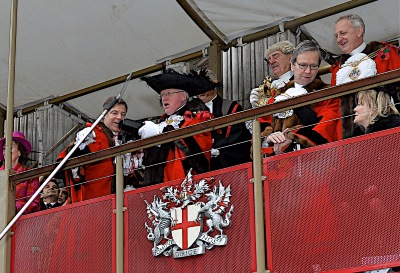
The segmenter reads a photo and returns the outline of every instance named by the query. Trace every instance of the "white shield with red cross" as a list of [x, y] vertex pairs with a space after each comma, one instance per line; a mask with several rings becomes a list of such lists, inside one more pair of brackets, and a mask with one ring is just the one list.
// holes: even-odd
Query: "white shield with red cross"
[[171, 208], [170, 212], [173, 219], [176, 225], [171, 227], [172, 233], [172, 237], [175, 242], [182, 250], [189, 249], [192, 245], [197, 239], [202, 231], [203, 225], [202, 220], [196, 221], [201, 205], [199, 202], [195, 204], [186, 206], [185, 208], [177, 207]]

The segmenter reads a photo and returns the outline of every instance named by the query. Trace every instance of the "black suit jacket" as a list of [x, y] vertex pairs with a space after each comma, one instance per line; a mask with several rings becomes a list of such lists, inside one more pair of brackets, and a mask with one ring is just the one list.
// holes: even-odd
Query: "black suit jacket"
[[[219, 129], [212, 132], [213, 142], [213, 148], [219, 150], [220, 154], [219, 156], [211, 158], [211, 170], [215, 170], [251, 161], [250, 156], [251, 135], [244, 123], [239, 123], [234, 125]], [[242, 106], [235, 101], [231, 101], [217, 96], [213, 101], [213, 111], [214, 118], [216, 118], [242, 111], [243, 110]], [[225, 106], [229, 105], [229, 107]], [[226, 111], [226, 113], [222, 112]]]
[[61, 206], [62, 205], [57, 202], [53, 205], [51, 207], [47, 207], [45, 203], [44, 204], [42, 197], [40, 200], [40, 210], [44, 210], [57, 207]]

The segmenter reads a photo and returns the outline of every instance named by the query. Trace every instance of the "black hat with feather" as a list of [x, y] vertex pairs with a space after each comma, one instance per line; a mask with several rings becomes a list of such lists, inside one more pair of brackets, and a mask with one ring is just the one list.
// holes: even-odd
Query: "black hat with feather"
[[206, 70], [201, 70], [197, 72], [192, 71], [188, 74], [182, 74], [171, 69], [169, 69], [160, 74], [149, 77], [143, 77], [140, 79], [144, 81], [159, 94], [162, 90], [171, 89], [177, 89], [185, 91], [192, 97], [206, 92], [213, 89], [221, 86], [221, 84], [213, 82], [207, 75]]

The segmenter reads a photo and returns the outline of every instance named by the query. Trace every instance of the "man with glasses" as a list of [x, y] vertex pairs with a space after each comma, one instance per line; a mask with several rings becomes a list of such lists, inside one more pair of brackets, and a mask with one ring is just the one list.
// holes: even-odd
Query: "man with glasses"
[[[326, 175], [331, 167], [329, 164], [320, 164], [315, 168], [315, 164], [311, 166], [309, 162], [316, 163], [315, 161], [299, 157], [297, 162], [290, 160], [282, 160], [283, 164], [277, 168], [277, 174], [271, 173], [270, 179], [274, 179], [273, 183], [285, 185], [278, 188], [276, 194], [296, 196], [296, 202], [292, 197], [282, 201], [279, 205], [280, 211], [276, 212], [277, 218], [290, 214], [291, 218], [283, 217], [281, 225], [287, 227], [283, 234], [292, 239], [292, 243], [283, 246], [285, 256], [300, 257], [284, 265], [288, 267], [284, 272], [295, 272], [294, 268], [308, 268], [307, 271], [312, 271], [312, 265], [316, 263], [310, 259], [310, 253], [317, 255], [327, 255], [338, 239], [338, 223], [336, 218], [329, 186], [331, 182], [329, 175]], [[275, 130], [266, 138], [266, 142], [271, 146], [273, 153], [279, 154], [330, 142], [338, 139], [336, 126], [340, 118], [339, 107], [339, 99], [335, 98], [293, 109], [273, 115], [273, 124], [282, 121], [286, 123], [296, 115], [301, 124], [290, 125], [282, 130]], [[277, 90], [278, 96], [274, 97], [275, 101], [279, 100], [279, 96], [289, 99], [299, 95], [314, 92], [329, 86], [316, 76], [321, 60], [319, 48], [315, 42], [306, 40], [300, 43], [292, 52], [291, 69], [294, 74], [294, 80], [289, 81], [283, 88]], [[303, 181], [316, 176], [317, 174], [321, 174], [320, 180], [316, 183], [302, 183]], [[304, 246], [298, 249], [299, 245]]]
[[[210, 80], [206, 73], [196, 73], [182, 74], [172, 70], [168, 70], [163, 73], [155, 76], [142, 78], [147, 84], [159, 94], [162, 108], [163, 107], [165, 114], [160, 117], [161, 122], [157, 124], [151, 121], [145, 121], [145, 124], [140, 128], [138, 133], [142, 139], [150, 137], [173, 130], [193, 125], [211, 119], [212, 115], [206, 105], [198, 98], [189, 100], [192, 97], [213, 89], [221, 85]], [[192, 169], [192, 174], [196, 174], [206, 172], [210, 170], [210, 153], [212, 146], [212, 139], [211, 132], [203, 133], [146, 149], [144, 153], [143, 163], [145, 167], [144, 174], [144, 185], [154, 184], [184, 178], [190, 169]]]
[[[309, 106], [305, 106], [279, 113], [273, 115], [273, 120], [270, 132], [266, 139], [266, 145], [273, 145], [273, 152], [276, 154], [326, 143], [340, 139], [336, 130], [337, 124], [340, 118], [340, 110], [339, 99], [330, 99]], [[315, 42], [306, 40], [299, 44], [292, 53], [291, 68], [294, 74], [294, 80], [289, 81], [283, 88], [277, 90], [276, 94], [279, 94], [273, 99], [276, 101], [287, 99], [325, 88], [329, 86], [320, 79], [316, 77], [321, 60], [319, 48]], [[299, 124], [292, 123], [294, 115]]]

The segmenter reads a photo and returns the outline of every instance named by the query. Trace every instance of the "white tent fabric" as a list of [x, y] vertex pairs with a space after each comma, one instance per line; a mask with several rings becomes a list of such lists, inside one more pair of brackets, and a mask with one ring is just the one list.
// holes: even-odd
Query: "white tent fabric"
[[[19, 2], [18, 11], [16, 70], [15, 85], [15, 106], [20, 107], [47, 98], [63, 95], [157, 64], [157, 62], [203, 49], [212, 41], [191, 19], [177, 2], [172, 0], [76, 0], [60, 1], [32, 0]], [[346, 2], [337, 0], [280, 0], [190, 0], [189, 3], [220, 37], [228, 42], [249, 33]], [[377, 40], [386, 40], [400, 37], [399, 0], [380, 0], [351, 10], [342, 14], [353, 12], [362, 16], [366, 24], [366, 41]], [[129, 104], [128, 118], [139, 119], [160, 114], [162, 110], [159, 106], [157, 94], [137, 78], [130, 83], [123, 97]], [[0, 0], [0, 103], [6, 106], [7, 92], [10, 16], [10, 0]], [[321, 46], [332, 52], [340, 53], [333, 36], [333, 24], [339, 14], [302, 26]], [[94, 118], [100, 114], [102, 104], [106, 97], [116, 95], [121, 89], [123, 85], [118, 85], [70, 101], [69, 103], [83, 113]]]

